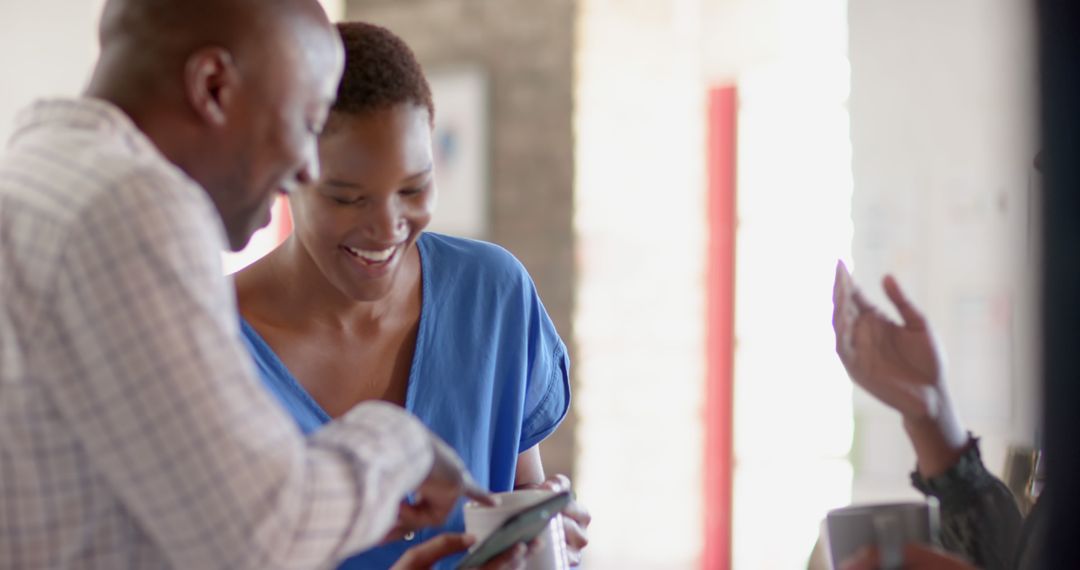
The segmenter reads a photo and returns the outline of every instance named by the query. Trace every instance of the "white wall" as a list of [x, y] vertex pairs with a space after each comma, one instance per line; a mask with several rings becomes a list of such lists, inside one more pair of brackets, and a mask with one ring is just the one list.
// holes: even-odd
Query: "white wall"
[[837, 259], [850, 260], [852, 228], [850, 209], [852, 191], [848, 111], [847, 0], [719, 0], [708, 3], [702, 35], [705, 39], [704, 66], [711, 85], [733, 83], [739, 91], [735, 325], [735, 459], [733, 567], [760, 570], [804, 567], [819, 532], [819, 524], [826, 511], [850, 502], [852, 469], [847, 457], [852, 443], [851, 385], [834, 354], [830, 322], [833, 269]]
[[0, 5], [0, 78], [0, 140], [6, 141], [14, 118], [20, 109], [38, 97], [76, 94], [85, 86], [97, 54], [96, 28], [102, 0], [1, 0]]
[[[1023, 318], [1028, 315], [1026, 272], [1035, 266], [1025, 243], [1029, 173], [1033, 148], [1034, 116], [1031, 111], [1033, 72], [1029, 3], [1012, 0], [850, 0], [851, 118], [854, 183], [854, 252], [857, 279], [881, 302], [880, 276], [894, 270], [917, 302], [926, 310], [948, 352], [948, 374], [965, 420], [984, 440], [984, 454], [991, 469], [1001, 469], [1007, 444], [1030, 442], [1038, 382], [1028, 344], [1032, 338]], [[860, 394], [856, 401], [856, 499], [875, 499], [912, 493], [906, 478], [914, 460], [895, 415]]]
[[[100, 14], [105, 0], [0, 0], [0, 91], [0, 141], [5, 141], [9, 135], [13, 119], [20, 109], [39, 97], [76, 95], [85, 87], [98, 52], [96, 32]], [[344, 14], [344, 0], [321, 0], [330, 17], [336, 20]]]
[[[739, 159], [740, 213], [737, 304], [736, 451], [740, 475], [736, 476], [735, 568], [792, 567], [776, 561], [794, 556], [795, 543], [759, 545], [752, 511], [767, 493], [742, 481], [759, 481], [766, 475], [749, 475], [772, 454], [783, 456], [789, 441], [764, 442], [760, 436], [772, 425], [825, 456], [843, 430], [824, 430], [837, 414], [856, 417], [851, 456], [856, 471], [851, 496], [856, 502], [916, 496], [907, 479], [914, 459], [897, 417], [856, 390], [853, 408], [826, 367], [804, 380], [842, 403], [843, 410], [814, 403], [820, 422], [783, 403], [797, 396], [808, 402], [814, 394], [765, 368], [781, 366], [751, 355], [755, 330], [814, 301], [803, 294], [829, 295], [820, 285], [832, 279], [816, 253], [801, 250], [831, 231], [848, 231], [856, 276], [879, 302], [879, 280], [884, 271], [895, 271], [933, 320], [948, 352], [950, 377], [965, 420], [980, 435], [989, 466], [1001, 469], [1006, 445], [1032, 441], [1037, 385], [1032, 358], [1028, 274], [1033, 264], [1025, 238], [1029, 173], [1032, 148], [1030, 16], [1027, 3], [1010, 0], [849, 0], [844, 31], [829, 14], [843, 3], [776, 0], [712, 0], [703, 2], [702, 59], [707, 84], [734, 83], [741, 88]], [[850, 63], [849, 113], [830, 122], [837, 94], [822, 89], [842, 72], [827, 59], [839, 49]], [[800, 492], [827, 503], [843, 497], [813, 480], [815, 460], [803, 459]], [[850, 158], [821, 152], [834, 143], [833, 126], [850, 119]], [[813, 156], [850, 162], [851, 180], [804, 163]], [[779, 360], [797, 355], [781, 346], [786, 335], [771, 334]], [[764, 290], [776, 300], [772, 312], [753, 308]], [[772, 215], [749, 212], [764, 200], [772, 202]], [[835, 202], [846, 182], [851, 206]], [[816, 234], [800, 233], [807, 221], [820, 224]], [[822, 242], [820, 252], [832, 247], [843, 257], [843, 244]], [[814, 345], [835, 362], [831, 347]], [[777, 406], [760, 406], [769, 396], [770, 391]], [[803, 322], [807, 344], [813, 327]], [[761, 225], [781, 223], [766, 233]], [[795, 172], [803, 179], [784, 183]]]
[[705, 268], [704, 87], [700, 71], [699, 0], [644, 1], [586, 0], [580, 2], [575, 121], [576, 140], [575, 227], [577, 234], [579, 279], [574, 328], [578, 347], [575, 366], [581, 385], [574, 399], [579, 422], [578, 493], [594, 514], [586, 563], [590, 569], [686, 569], [699, 567], [702, 539], [703, 443], [702, 402], [704, 371], [704, 272]]
[[[738, 182], [739, 186], [736, 304], [734, 569], [793, 569], [805, 565], [826, 509], [849, 502], [852, 476], [847, 454], [852, 442], [851, 387], [831, 350], [831, 279], [836, 258], [850, 256], [850, 151], [846, 102], [848, 86], [846, 0], [684, 0], [632, 2], [592, 0], [581, 3], [577, 100], [577, 224], [581, 280], [577, 308], [578, 374], [585, 379], [578, 395], [580, 491], [596, 514], [588, 563], [595, 568], [700, 568], [702, 511], [716, 506], [702, 504], [704, 333], [705, 260], [704, 95], [710, 86], [735, 82], [740, 89]], [[634, 488], [654, 490], [629, 502], [624, 498]], [[627, 540], [647, 534], [649, 541]]]

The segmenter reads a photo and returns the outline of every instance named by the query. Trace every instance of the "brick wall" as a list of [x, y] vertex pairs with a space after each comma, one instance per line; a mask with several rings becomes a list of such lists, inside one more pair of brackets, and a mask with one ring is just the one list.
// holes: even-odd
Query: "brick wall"
[[[487, 73], [490, 93], [489, 239], [511, 250], [527, 267], [558, 330], [573, 352], [572, 314], [574, 299], [574, 235], [572, 230], [574, 141], [572, 127], [573, 56], [575, 0], [348, 0], [345, 20], [364, 20], [385, 26], [405, 39], [428, 71], [464, 65], [478, 66]], [[541, 446], [547, 473], [573, 473], [574, 414]]]

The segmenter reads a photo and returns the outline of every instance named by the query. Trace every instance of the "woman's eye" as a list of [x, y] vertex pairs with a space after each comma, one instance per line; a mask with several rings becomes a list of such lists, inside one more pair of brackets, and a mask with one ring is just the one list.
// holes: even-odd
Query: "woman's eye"
[[345, 205], [349, 205], [358, 203], [362, 199], [358, 198], [350, 198], [336, 197], [332, 197], [333, 201], [339, 204]]
[[402, 195], [408, 197], [415, 196], [420, 194], [425, 190], [422, 188], [410, 188], [399, 191]]

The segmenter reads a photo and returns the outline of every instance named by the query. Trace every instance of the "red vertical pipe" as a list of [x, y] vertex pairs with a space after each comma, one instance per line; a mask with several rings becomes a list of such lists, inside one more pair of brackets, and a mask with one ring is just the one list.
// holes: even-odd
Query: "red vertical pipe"
[[711, 89], [708, 94], [707, 173], [708, 193], [707, 202], [708, 218], [706, 358], [705, 421], [705, 534], [702, 570], [729, 570], [731, 566], [733, 455], [732, 421], [733, 414], [734, 304], [734, 291], [736, 212], [736, 196], [737, 92], [734, 85]]

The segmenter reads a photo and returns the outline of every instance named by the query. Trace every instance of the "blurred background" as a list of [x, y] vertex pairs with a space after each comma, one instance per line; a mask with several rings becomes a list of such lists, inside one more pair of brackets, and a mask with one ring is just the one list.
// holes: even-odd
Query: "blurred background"
[[[594, 514], [585, 569], [786, 569], [806, 567], [825, 511], [848, 503], [917, 497], [907, 479], [915, 460], [896, 415], [852, 388], [832, 350], [831, 289], [835, 262], [844, 259], [874, 301], [883, 302], [879, 278], [893, 271], [931, 318], [948, 356], [949, 379], [965, 421], [981, 438], [987, 465], [1004, 475], [1008, 449], [1037, 444], [1038, 387], [1031, 326], [1037, 189], [1031, 165], [1035, 150], [1033, 19], [1028, 3], [1006, 0], [328, 0], [323, 3], [335, 19], [362, 19], [387, 26], [411, 44], [429, 74], [436, 95], [439, 208], [432, 229], [494, 241], [524, 261], [573, 357], [573, 415], [542, 448], [548, 470], [572, 474], [581, 500]], [[16, 111], [35, 97], [79, 93], [96, 57], [95, 26], [103, 0], [0, 0], [0, 136], [6, 138]], [[288, 211], [284, 205], [244, 253], [225, 257], [231, 271], [260, 256], [289, 233]]]

